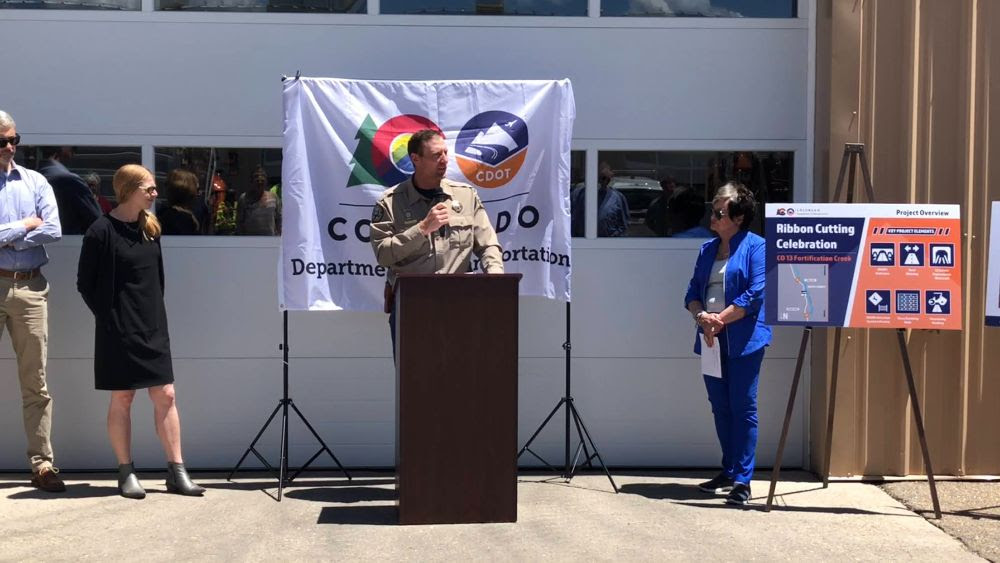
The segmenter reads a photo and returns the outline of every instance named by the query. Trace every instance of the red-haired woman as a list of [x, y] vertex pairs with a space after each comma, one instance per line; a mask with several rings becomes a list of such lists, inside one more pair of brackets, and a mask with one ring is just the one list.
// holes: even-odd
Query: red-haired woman
[[182, 461], [179, 417], [175, 402], [174, 381], [166, 314], [163, 297], [163, 266], [159, 240], [161, 229], [159, 222], [149, 211], [155, 201], [157, 190], [153, 175], [141, 165], [125, 165], [113, 176], [113, 187], [119, 203], [116, 208], [93, 223], [84, 237], [78, 269], [77, 287], [95, 317], [95, 385], [97, 389], [112, 391], [107, 423], [110, 442], [119, 463], [119, 489], [122, 496], [129, 498], [144, 498], [145, 492], [135, 474], [131, 454], [131, 406], [137, 389], [147, 389], [153, 405], [156, 430], [166, 455], [168, 471], [165, 485], [168, 491], [190, 496], [200, 496], [205, 490], [191, 482]]

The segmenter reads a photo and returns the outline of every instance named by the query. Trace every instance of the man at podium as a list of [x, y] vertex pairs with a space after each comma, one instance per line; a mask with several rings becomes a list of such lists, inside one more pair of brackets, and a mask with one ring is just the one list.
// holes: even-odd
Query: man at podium
[[448, 163], [448, 149], [442, 134], [436, 130], [426, 129], [414, 133], [409, 139], [407, 148], [414, 172], [410, 178], [384, 192], [374, 206], [371, 222], [371, 243], [378, 264], [388, 269], [385, 296], [385, 312], [389, 314], [390, 333], [395, 357], [395, 316], [393, 292], [396, 275], [400, 273], [460, 273], [470, 271], [474, 252], [486, 274], [503, 273], [502, 249], [477, 192], [472, 186], [445, 179]]

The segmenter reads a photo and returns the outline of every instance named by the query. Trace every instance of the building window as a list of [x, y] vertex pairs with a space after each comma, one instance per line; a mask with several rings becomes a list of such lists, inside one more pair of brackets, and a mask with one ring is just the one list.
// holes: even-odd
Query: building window
[[[753, 191], [761, 207], [751, 228], [755, 232], [762, 232], [763, 204], [792, 202], [793, 152], [738, 151], [713, 152], [701, 151], [600, 151], [599, 155], [597, 220], [599, 237], [659, 237], [710, 238], [708, 210], [715, 191], [728, 180], [739, 181]], [[584, 188], [576, 186], [572, 195], [574, 236], [583, 236]]]
[[213, 11], [236, 12], [297, 12], [320, 13], [365, 13], [367, 8], [365, 0], [156, 0], [155, 9], [167, 11]]
[[157, 202], [157, 214], [163, 225], [165, 235], [237, 235], [278, 236], [281, 230], [281, 149], [265, 149], [181, 147], [155, 147], [156, 184], [161, 188], [161, 200]]
[[[91, 221], [96, 218], [95, 212], [107, 213], [117, 204], [111, 181], [116, 170], [126, 164], [141, 164], [141, 147], [80, 146], [76, 147], [58, 146], [20, 145], [17, 149], [15, 163], [44, 174], [53, 187], [63, 224], [63, 234], [83, 234]], [[81, 193], [88, 193], [93, 197], [97, 204], [81, 200]]]
[[737, 18], [797, 18], [797, 0], [601, 0], [601, 16], [668, 17], [714, 17]]
[[126, 10], [137, 11], [141, 9], [141, 0], [0, 0], [0, 8], [48, 9], [71, 10]]
[[587, 0], [423, 0], [416, 2], [409, 0], [381, 0], [380, 13], [385, 14], [475, 15], [518, 15], [541, 16], [587, 16]]
[[585, 171], [586, 151], [580, 150], [573, 150], [571, 154], [570, 162], [571, 166], [571, 188], [570, 193], [571, 215], [571, 237], [583, 237], [586, 219], [585, 206], [585, 202], [580, 198], [585, 198]]

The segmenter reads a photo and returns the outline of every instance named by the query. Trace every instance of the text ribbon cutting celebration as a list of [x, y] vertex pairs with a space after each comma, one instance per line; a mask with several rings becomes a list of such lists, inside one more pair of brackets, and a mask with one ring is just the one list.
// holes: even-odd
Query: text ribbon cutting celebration
[[962, 309], [960, 214], [959, 205], [889, 204], [766, 204], [767, 263], [766, 268], [766, 322], [772, 325], [835, 326], [860, 328], [961, 329]]
[[413, 172], [406, 143], [417, 130], [432, 129], [443, 133], [450, 153], [447, 178], [475, 186], [502, 243], [505, 272], [523, 274], [519, 293], [569, 302], [571, 262], [569, 220], [570, 147], [575, 108], [570, 81], [487, 81], [425, 82], [370, 81], [303, 77], [285, 82], [283, 94], [285, 124], [282, 168], [284, 211], [279, 299], [283, 309], [381, 311], [386, 270], [374, 262], [370, 241], [370, 222], [374, 203], [383, 191], [407, 179]]

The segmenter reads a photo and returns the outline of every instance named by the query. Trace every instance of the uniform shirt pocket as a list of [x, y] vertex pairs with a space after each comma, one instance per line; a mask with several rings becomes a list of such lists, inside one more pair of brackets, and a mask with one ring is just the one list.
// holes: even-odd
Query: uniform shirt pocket
[[449, 247], [455, 249], [464, 248], [468, 248], [472, 246], [473, 232], [473, 221], [471, 217], [463, 216], [453, 216], [449, 218]]

